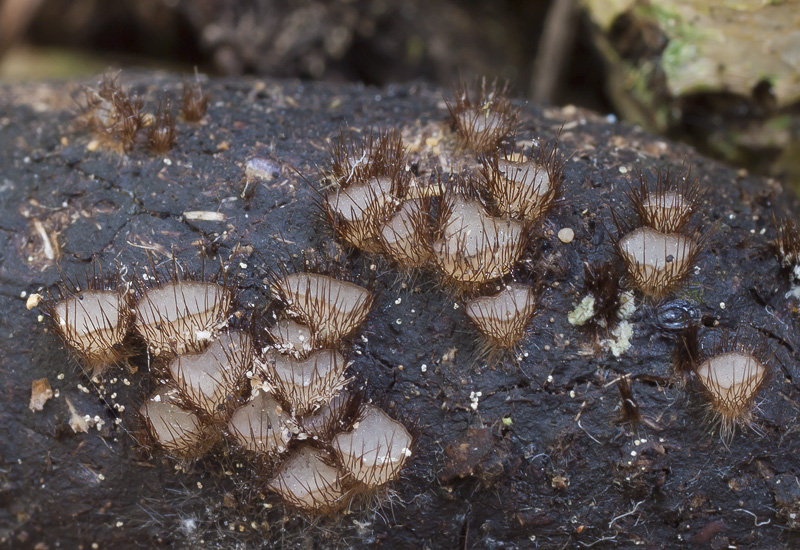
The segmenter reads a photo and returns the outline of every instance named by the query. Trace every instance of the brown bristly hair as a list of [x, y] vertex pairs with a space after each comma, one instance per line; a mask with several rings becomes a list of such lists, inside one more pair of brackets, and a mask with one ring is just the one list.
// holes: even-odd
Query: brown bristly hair
[[[551, 143], [536, 147], [532, 145], [527, 156], [527, 161], [518, 160], [520, 155], [515, 153], [516, 134], [508, 146], [481, 156], [481, 175], [484, 191], [492, 210], [496, 210], [496, 215], [510, 217], [532, 223], [541, 221], [563, 194], [564, 172], [564, 158], [558, 151], [558, 137]], [[526, 167], [512, 168], [526, 179], [532, 170], [535, 180], [541, 170], [547, 175], [548, 189], [542, 194], [537, 192], [540, 186], [533, 187], [513, 181], [500, 168], [500, 162], [517, 163]]]
[[106, 72], [96, 88], [85, 87], [82, 91], [82, 99], [78, 100], [81, 120], [93, 131], [100, 142], [107, 147], [125, 153], [131, 152], [135, 144], [137, 133], [144, 125], [143, 104], [141, 98], [128, 92], [122, 88], [118, 81], [119, 73], [113, 75]]
[[[508, 97], [509, 85], [507, 81], [501, 86], [496, 79], [489, 85], [484, 77], [471, 96], [469, 88], [462, 80], [457, 90], [455, 100], [446, 100], [452, 123], [455, 127], [459, 137], [465, 147], [477, 152], [488, 152], [493, 150], [506, 138], [514, 132], [517, 126], [518, 108], [514, 108]], [[498, 120], [496, 128], [488, 130], [476, 127], [482, 117], [487, 123], [490, 117], [494, 117]]]
[[172, 112], [172, 103], [169, 98], [164, 101], [159, 101], [157, 112], [153, 124], [148, 127], [148, 145], [152, 152], [158, 155], [164, 155], [171, 149], [176, 139], [175, 124], [174, 118]]
[[202, 121], [206, 114], [210, 98], [208, 93], [203, 92], [200, 82], [198, 81], [191, 83], [183, 82], [182, 103], [181, 113], [185, 121], [194, 123]]
[[800, 264], [800, 229], [792, 219], [787, 217], [778, 222], [777, 218], [773, 215], [773, 223], [775, 227], [776, 237], [772, 243], [777, 257], [780, 262], [782, 267], [790, 269], [794, 268]]
[[[620, 276], [614, 264], [609, 261], [592, 263], [584, 262], [584, 286], [586, 291], [594, 297], [594, 314], [588, 322], [597, 327], [604, 323], [605, 328], [613, 328], [619, 319], [618, 315], [622, 304], [621, 297], [622, 291], [619, 284]], [[600, 320], [604, 322], [599, 324]]]
[[[630, 201], [642, 224], [649, 226], [663, 233], [682, 233], [687, 230], [693, 216], [699, 209], [700, 204], [706, 195], [706, 190], [700, 186], [698, 178], [691, 175], [691, 167], [684, 167], [677, 176], [668, 166], [665, 170], [658, 167], [654, 183], [639, 167], [637, 171], [638, 186], [631, 183], [625, 194]], [[667, 199], [667, 193], [674, 193], [685, 203], [683, 208], [670, 208]]]

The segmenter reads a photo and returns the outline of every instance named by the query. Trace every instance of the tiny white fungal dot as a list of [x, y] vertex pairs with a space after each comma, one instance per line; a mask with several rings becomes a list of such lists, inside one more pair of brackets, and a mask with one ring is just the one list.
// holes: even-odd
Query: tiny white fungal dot
[[121, 521], [117, 521], [115, 525], [117, 526], [115, 527], [119, 527], [118, 528], [123, 526], [125, 524]]
[[202, 489], [203, 487], [203, 486], [201, 482], [197, 482], [197, 485], [198, 489]]
[[102, 474], [98, 474], [98, 479], [101, 481], [105, 480], [105, 476], [101, 473]]
[[423, 372], [423, 373], [427, 371], [427, 366], [428, 365], [424, 364], [419, 368], [421, 368], [421, 372]]
[[553, 383], [554, 379], [555, 378], [551, 375], [548, 375], [547, 379], [547, 383]]
[[569, 396], [571, 397], [569, 398], [575, 398], [576, 394], [574, 390], [570, 390]]
[[20, 294], [20, 298], [23, 299], [25, 299], [27, 295], [27, 292], [23, 290]]
[[635, 451], [631, 451], [630, 455], [634, 457], [637, 456], [637, 452]]
[[620, 166], [619, 169], [618, 169], [621, 174], [625, 174], [628, 172], [628, 168], [624, 166]]
[[726, 306], [725, 302], [720, 302], [719, 307], [724, 310], [726, 307]]
[[397, 305], [401, 304], [402, 300], [402, 298], [397, 298], [394, 303], [396, 305]]
[[567, 244], [573, 241], [574, 237], [574, 230], [570, 228], [562, 228], [558, 233], [558, 237], [561, 242]]

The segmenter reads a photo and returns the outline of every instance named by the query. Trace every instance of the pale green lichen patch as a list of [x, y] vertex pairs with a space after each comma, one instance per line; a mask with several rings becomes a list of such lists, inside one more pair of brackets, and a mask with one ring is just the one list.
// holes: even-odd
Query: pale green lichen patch
[[604, 348], [610, 351], [617, 358], [621, 357], [631, 346], [631, 339], [633, 336], [633, 326], [630, 322], [623, 320], [612, 330], [611, 334], [613, 338], [603, 340], [601, 344]]
[[568, 320], [571, 325], [576, 326], [582, 326], [590, 320], [595, 314], [595, 297], [591, 294], [584, 297], [578, 305], [573, 310], [568, 313]]

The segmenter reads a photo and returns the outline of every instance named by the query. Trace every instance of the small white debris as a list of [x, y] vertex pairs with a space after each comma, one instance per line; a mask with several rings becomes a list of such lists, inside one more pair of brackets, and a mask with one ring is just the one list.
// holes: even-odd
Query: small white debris
[[725, 302], [720, 302], [719, 306], [722, 310], [726, 309], [726, 305]]
[[185, 211], [183, 214], [185, 220], [201, 221], [222, 222], [226, 220], [225, 214], [221, 212], [207, 211]]
[[78, 414], [74, 406], [68, 397], [65, 397], [65, 400], [68, 406], [70, 412], [70, 416], [69, 425], [76, 434], [80, 432], [84, 433], [88, 432], [89, 427], [87, 422], [84, 417]]
[[576, 326], [582, 326], [594, 316], [595, 312], [594, 306], [595, 304], [595, 299], [593, 295], [589, 294], [583, 298], [581, 302], [574, 309], [568, 313], [568, 320], [571, 325]]
[[29, 403], [29, 409], [34, 412], [43, 410], [44, 405], [49, 399], [53, 397], [53, 392], [47, 377], [32, 381], [31, 388], [31, 397]]
[[470, 395], [470, 406], [474, 412], [478, 410], [479, 399], [482, 395], [482, 392], [478, 391], [479, 392], [471, 392]]
[[421, 370], [421, 372], [425, 373], [427, 370], [427, 364], [422, 364], [420, 368]]

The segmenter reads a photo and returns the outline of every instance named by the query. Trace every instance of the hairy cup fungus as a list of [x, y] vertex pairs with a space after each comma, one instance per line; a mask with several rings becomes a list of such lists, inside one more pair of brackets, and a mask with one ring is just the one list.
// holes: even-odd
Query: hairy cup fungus
[[662, 233], [650, 227], [641, 227], [622, 236], [615, 244], [618, 252], [625, 264], [629, 276], [634, 283], [645, 295], [658, 299], [664, 296], [688, 275], [700, 250], [700, 246], [696, 240], [690, 237], [675, 233]]
[[268, 488], [277, 493], [288, 503], [302, 510], [312, 512], [334, 512], [346, 504], [346, 491], [342, 482], [343, 473], [336, 467], [331, 455], [306, 443], [291, 453], [287, 460], [281, 465], [276, 475], [268, 484]]
[[148, 144], [152, 152], [158, 155], [164, 155], [171, 149], [176, 139], [175, 124], [174, 118], [172, 112], [172, 101], [168, 99], [162, 103], [160, 101], [158, 107], [153, 123], [149, 127], [147, 132]]
[[498, 293], [491, 296], [484, 296], [468, 301], [465, 307], [466, 314], [478, 328], [492, 347], [507, 349], [513, 348], [523, 337], [528, 323], [536, 311], [537, 303], [535, 291], [531, 286], [518, 283], [511, 283]]
[[293, 425], [291, 417], [271, 393], [258, 390], [248, 403], [235, 410], [228, 423], [228, 431], [242, 448], [267, 457], [279, 454], [285, 451], [291, 437], [291, 430]]
[[704, 194], [700, 186], [697, 178], [692, 178], [690, 169], [680, 178], [673, 177], [669, 170], [664, 171], [658, 170], [655, 184], [651, 184], [645, 175], [639, 171], [639, 186], [631, 188], [627, 194], [642, 223], [662, 233], [681, 233], [687, 228], [693, 215], [697, 211]]
[[162, 386], [140, 407], [139, 412], [145, 423], [149, 434], [153, 441], [167, 451], [185, 459], [192, 459], [200, 456], [213, 445], [216, 440], [214, 432], [206, 427], [195, 413], [180, 406], [180, 401], [177, 390], [169, 386]]
[[526, 226], [515, 220], [490, 217], [479, 201], [456, 195], [448, 196], [440, 214], [438, 237], [433, 246], [434, 258], [440, 272], [449, 280], [459, 285], [482, 284], [502, 277], [510, 273], [514, 266], [520, 259], [527, 245], [527, 235]]
[[221, 333], [202, 353], [179, 355], [172, 360], [168, 368], [176, 388], [180, 391], [184, 401], [203, 411], [213, 419], [222, 420], [226, 419], [234, 402], [243, 391], [244, 374], [250, 366], [253, 354], [251, 339], [246, 333], [235, 331]]
[[102, 373], [105, 368], [123, 359], [123, 355], [121, 347], [130, 325], [131, 317], [130, 306], [125, 296], [117, 290], [105, 290], [100, 289], [80, 291], [71, 294], [67, 291], [60, 292], [66, 296], [59, 301], [51, 300], [45, 305], [55, 328], [67, 345], [78, 355], [84, 368], [94, 376]]
[[99, 141], [109, 147], [126, 153], [133, 149], [137, 134], [144, 124], [144, 118], [142, 110], [143, 104], [142, 100], [136, 96], [132, 96], [118, 84], [118, 75], [104, 75], [97, 88], [83, 88], [83, 100], [79, 102], [82, 113], [81, 118], [94, 133]]
[[455, 102], [447, 101], [447, 105], [454, 125], [459, 137], [467, 148], [480, 152], [488, 152], [494, 150], [500, 142], [516, 129], [518, 109], [514, 109], [507, 96], [508, 92], [508, 83], [499, 88], [497, 80], [490, 85], [482, 78], [479, 91], [470, 99], [470, 93], [465, 84], [461, 83], [457, 92]]
[[345, 470], [356, 480], [370, 488], [376, 487], [396, 479], [406, 460], [411, 454], [412, 437], [403, 425], [390, 417], [379, 408], [365, 403], [351, 431], [338, 434], [333, 438], [332, 445]]
[[725, 439], [729, 438], [735, 425], [748, 425], [751, 419], [752, 403], [766, 378], [767, 369], [756, 357], [743, 351], [729, 351], [718, 354], [706, 359], [696, 367], [695, 371], [709, 399], [713, 412], [718, 416], [721, 423], [721, 433]]
[[379, 238], [383, 251], [403, 269], [411, 269], [421, 267], [430, 260], [432, 253], [430, 238], [431, 234], [430, 213], [430, 201], [423, 198], [405, 200], [393, 215], [386, 222], [379, 231]]
[[281, 354], [273, 349], [269, 349], [262, 360], [257, 361], [265, 378], [273, 388], [275, 395], [288, 405], [293, 416], [300, 416], [309, 412], [328, 402], [346, 383], [344, 372], [348, 365], [344, 357], [334, 350], [324, 349], [313, 353], [304, 360], [299, 360]]
[[273, 291], [287, 307], [290, 314], [294, 315], [310, 328], [316, 343], [321, 346], [334, 344], [351, 334], [365, 319], [372, 304], [372, 295], [368, 290], [352, 283], [338, 280], [326, 275], [304, 272], [299, 272], [277, 278], [272, 285]]
[[389, 176], [372, 177], [365, 181], [351, 184], [343, 188], [338, 188], [328, 194], [325, 201], [326, 208], [332, 225], [343, 240], [356, 248], [368, 252], [377, 252], [381, 250], [378, 241], [378, 235], [381, 224], [387, 213], [396, 208], [397, 201], [392, 194], [393, 182]]
[[192, 83], [184, 83], [182, 98], [183, 102], [181, 112], [185, 121], [190, 122], [200, 122], [206, 114], [209, 102], [209, 95], [203, 92], [200, 81]]
[[534, 222], [542, 219], [560, 196], [564, 178], [563, 171], [563, 162], [557, 153], [557, 146], [539, 148], [537, 153], [531, 152], [530, 160], [522, 160], [507, 153], [503, 154], [495, 152], [482, 160], [482, 175], [485, 187], [501, 215], [528, 222]]
[[232, 302], [232, 290], [224, 285], [210, 282], [183, 280], [176, 280], [160, 285], [145, 289], [136, 303], [134, 309], [136, 316], [135, 327], [155, 355], [172, 350], [179, 354], [202, 349], [219, 329], [225, 325]]

